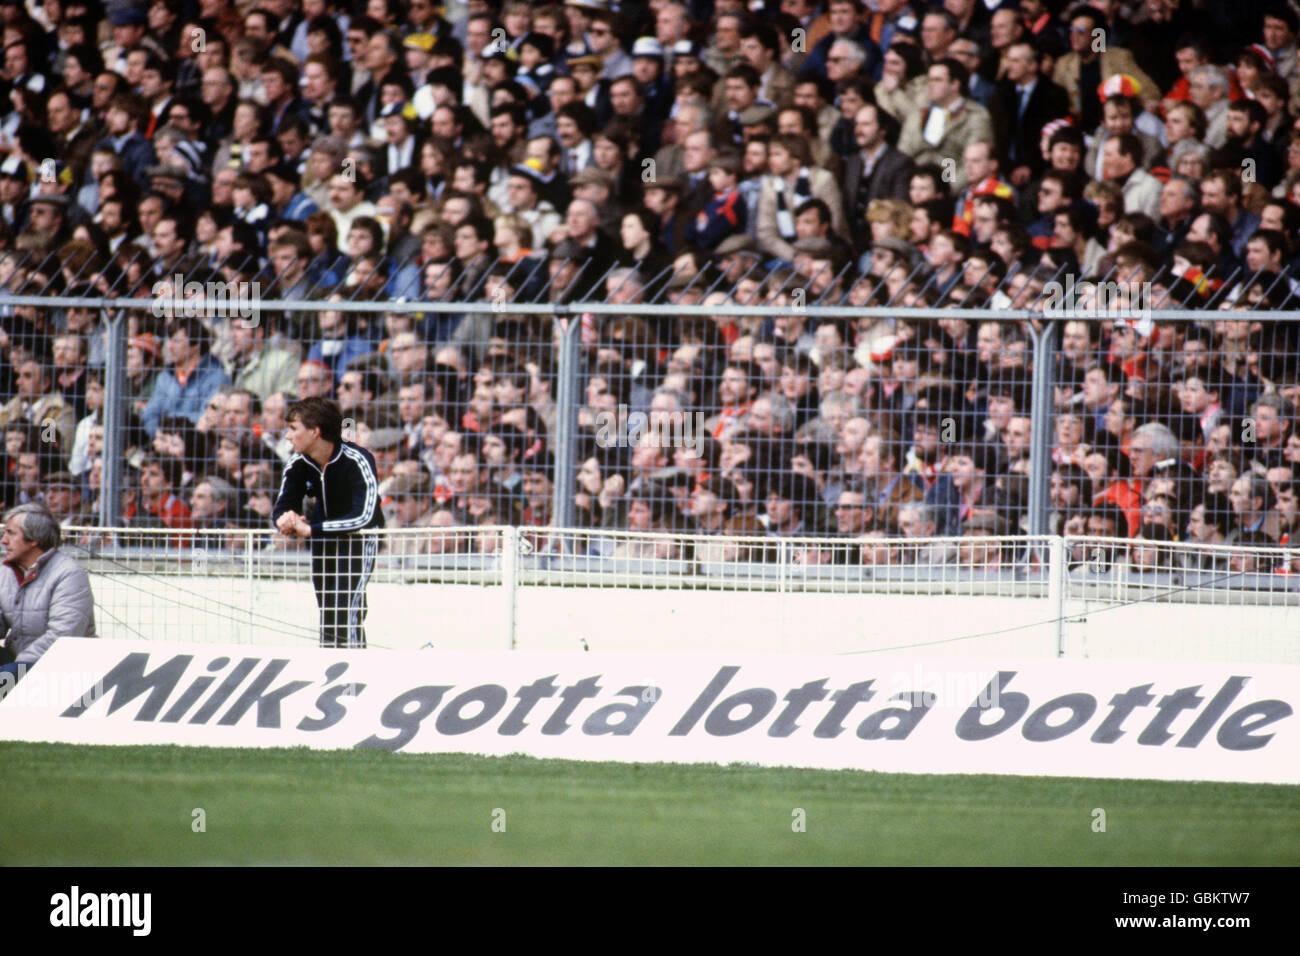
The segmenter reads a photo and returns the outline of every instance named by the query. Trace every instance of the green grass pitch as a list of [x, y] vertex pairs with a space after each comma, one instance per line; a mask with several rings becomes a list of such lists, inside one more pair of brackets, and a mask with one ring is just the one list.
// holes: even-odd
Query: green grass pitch
[[[642, 765], [378, 752], [86, 746], [0, 743], [0, 794], [7, 813], [2, 865], [442, 864], [1269, 865], [1300, 864], [1300, 791], [1298, 787], [984, 776], [926, 776], [692, 765]], [[1106, 832], [1093, 832], [1097, 808], [1105, 811]], [[204, 811], [206, 832], [195, 832], [195, 808]]]

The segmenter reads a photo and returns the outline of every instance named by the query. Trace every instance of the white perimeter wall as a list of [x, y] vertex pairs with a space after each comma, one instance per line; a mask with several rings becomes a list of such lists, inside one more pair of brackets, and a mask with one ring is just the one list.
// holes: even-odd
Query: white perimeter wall
[[[516, 647], [529, 650], [732, 651], [828, 653], [883, 652], [921, 656], [1050, 658], [1057, 656], [1057, 610], [1041, 598], [700, 591], [520, 586], [514, 614]], [[309, 581], [247, 581], [241, 578], [91, 575], [100, 637], [211, 641], [308, 646], [316, 642], [317, 609]], [[1192, 659], [1300, 664], [1300, 608], [1169, 604], [1137, 604], [1108, 609], [1068, 607], [1063, 630], [1067, 656], [1100, 659]], [[509, 609], [501, 586], [370, 584], [366, 630], [372, 648], [484, 650], [509, 647]]]

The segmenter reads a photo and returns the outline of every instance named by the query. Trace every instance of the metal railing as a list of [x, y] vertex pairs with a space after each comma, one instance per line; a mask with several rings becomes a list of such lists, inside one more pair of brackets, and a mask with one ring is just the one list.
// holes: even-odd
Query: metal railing
[[[959, 652], [1009, 645], [1051, 655], [1136, 656], [1140, 646], [1165, 656], [1300, 661], [1300, 549], [1170, 545], [1115, 538], [964, 535], [956, 538], [804, 537], [660, 534], [503, 526], [371, 531], [378, 555], [368, 581], [369, 629], [374, 647], [452, 646], [486, 648], [532, 646], [540, 629], [566, 628], [575, 647], [633, 632], [638, 650], [676, 641], [705, 650], [745, 635], [772, 649], [805, 647], [811, 635], [830, 633], [839, 652], [948, 646]], [[92, 575], [98, 632], [105, 637], [311, 645], [318, 639], [318, 614], [310, 580], [311, 558], [299, 543], [267, 531], [188, 532], [89, 528], [69, 528], [66, 548]], [[741, 607], [723, 597], [739, 593], [754, 601]], [[609, 619], [614, 607], [601, 594], [619, 600], [620, 620]], [[540, 592], [552, 596], [556, 606], [535, 604]]]

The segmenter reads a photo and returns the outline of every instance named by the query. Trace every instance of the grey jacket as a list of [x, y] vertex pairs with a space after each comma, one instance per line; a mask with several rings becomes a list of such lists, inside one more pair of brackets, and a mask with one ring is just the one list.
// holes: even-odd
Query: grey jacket
[[20, 582], [18, 569], [6, 562], [0, 569], [0, 625], [6, 635], [5, 644], [19, 662], [34, 663], [58, 638], [64, 636], [95, 637], [93, 599], [88, 573], [72, 558], [56, 549], [43, 554], [25, 581]]

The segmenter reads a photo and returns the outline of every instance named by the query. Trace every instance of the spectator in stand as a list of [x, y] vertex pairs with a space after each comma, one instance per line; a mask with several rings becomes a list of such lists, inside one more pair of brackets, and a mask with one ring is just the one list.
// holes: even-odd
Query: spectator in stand
[[[194, 52], [176, 15], [92, 9], [57, 24], [38, 16], [9, 44], [12, 156], [0, 169], [0, 212], [12, 238], [0, 258], [0, 286], [11, 293], [149, 297], [155, 278], [259, 283], [261, 298], [474, 300], [502, 307], [412, 315], [411, 306], [263, 312], [254, 325], [127, 312], [129, 417], [122, 435], [103, 435], [101, 366], [113, 315], [96, 308], [9, 307], [0, 318], [0, 408], [39, 439], [8, 454], [5, 476], [14, 498], [42, 498], [50, 471], [102, 476], [104, 438], [131, 464], [154, 447], [181, 468], [174, 494], [191, 498], [199, 476], [223, 474], [242, 491], [250, 456], [282, 451], [285, 393], [322, 394], [384, 366], [402, 385], [347, 393], [363, 437], [407, 456], [384, 467], [436, 470], [429, 521], [451, 521], [450, 462], [432, 462], [443, 437], [480, 456], [492, 494], [477, 518], [511, 516], [498, 484], [520, 485], [559, 419], [558, 351], [551, 324], [507, 308], [514, 301], [571, 308], [582, 374], [605, 384], [608, 404], [643, 413], [671, 391], [723, 442], [725, 465], [666, 449], [638, 449], [635, 479], [664, 495], [658, 528], [680, 527], [683, 502], [725, 472], [735, 502], [702, 497], [697, 523], [752, 531], [782, 477], [796, 467], [828, 505], [861, 478], [878, 535], [892, 529], [900, 504], [923, 497], [942, 530], [959, 529], [964, 496], [971, 564], [1000, 567], [1000, 550], [978, 540], [1021, 521], [1027, 504], [1029, 382], [1052, 372], [1057, 466], [1086, 468], [1096, 480], [1054, 506], [1056, 526], [1081, 528], [1092, 497], [1120, 508], [1125, 532], [1143, 529], [1142, 562], [1161, 533], [1259, 467], [1285, 516], [1300, 446], [1293, 424], [1300, 339], [1286, 322], [1238, 313], [1296, 309], [1300, 215], [1300, 132], [1288, 110], [1296, 64], [1290, 10], [1253, 14], [1172, 4], [1069, 6], [833, 2], [824, 12], [797, 0], [760, 22], [732, 1], [703, 21], [678, 2], [654, 6], [477, 9], [455, 28], [424, 4], [370, 3], [362, 17], [313, 0], [299, 16], [278, 4], [225, 18], [244, 36], [233, 44], [205, 20], [206, 49]], [[1073, 286], [1075, 303], [1104, 312], [1107, 284], [1130, 275], [1168, 305], [1235, 309], [1201, 324], [1161, 322], [1139, 335], [1111, 319], [1062, 322], [1060, 352], [1041, 370], [1028, 343], [1051, 281]], [[925, 309], [834, 326], [802, 311], [816, 305]], [[992, 323], [924, 317], [957, 306], [1016, 310]], [[636, 314], [641, 304], [707, 305], [710, 313]], [[868, 538], [857, 559], [915, 557]], [[552, 520], [532, 472], [529, 519]], [[589, 300], [626, 304], [628, 316], [588, 314]], [[1165, 427], [1162, 457], [1149, 463], [1151, 426]], [[732, 304], [773, 306], [764, 316], [726, 314]], [[796, 560], [840, 560], [836, 550], [813, 547]], [[793, 23], [807, 30], [806, 52], [788, 48]], [[39, 443], [41, 424], [53, 423], [58, 442]], [[112, 31], [104, 62], [90, 43]], [[496, 433], [518, 427], [520, 449]], [[988, 422], [978, 446], [967, 424]]]
[[229, 383], [229, 378], [217, 358], [208, 351], [208, 332], [196, 318], [174, 319], [166, 340], [167, 366], [155, 382], [151, 397], [141, 414], [141, 423], [151, 438], [163, 413], [181, 415], [197, 423], [208, 400], [217, 389]]
[[[128, 509], [131, 513], [124, 513], [123, 517], [133, 524], [137, 513], [147, 513], [163, 526], [170, 528], [189, 528], [193, 526], [190, 507], [175, 494], [181, 482], [180, 466], [172, 459], [149, 455], [141, 464], [138, 484], [141, 494], [138, 510]], [[182, 539], [172, 539], [176, 543]]]
[[72, 405], [52, 386], [50, 370], [38, 360], [29, 359], [17, 365], [15, 396], [0, 409], [0, 425], [23, 421], [42, 426], [42, 440], [68, 450], [72, 449], [76, 418]]

